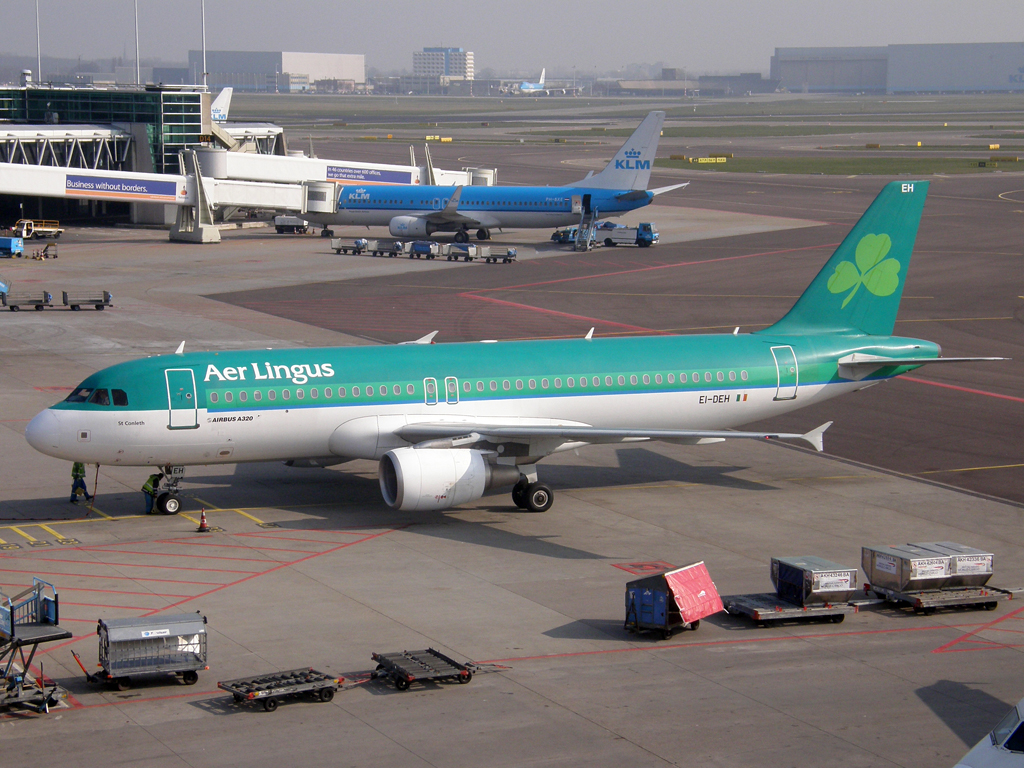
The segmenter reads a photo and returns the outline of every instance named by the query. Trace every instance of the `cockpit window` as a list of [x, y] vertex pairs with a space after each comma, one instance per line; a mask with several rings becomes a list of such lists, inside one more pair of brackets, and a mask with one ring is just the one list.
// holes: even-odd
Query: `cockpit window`
[[1020, 718], [1016, 707], [1013, 707], [1000, 722], [991, 733], [991, 740], [994, 745], [1002, 744], [1013, 731], [1020, 722]]
[[126, 391], [119, 389], [113, 389], [111, 390], [113, 405], [116, 406], [128, 406], [128, 397]]
[[110, 402], [108, 390], [104, 389], [96, 389], [91, 396], [88, 401], [91, 404], [105, 406], [109, 406]]
[[82, 403], [86, 402], [93, 391], [91, 388], [78, 388], [71, 393], [66, 399], [65, 402], [72, 403]]
[[1024, 753], [1024, 724], [1021, 724], [1003, 744], [1004, 748], [1010, 751], [1020, 753]]

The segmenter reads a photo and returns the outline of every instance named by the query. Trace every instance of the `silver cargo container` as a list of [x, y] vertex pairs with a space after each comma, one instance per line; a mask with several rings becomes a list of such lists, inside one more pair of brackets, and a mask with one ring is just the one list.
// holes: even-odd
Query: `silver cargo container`
[[949, 584], [951, 564], [949, 554], [942, 554], [914, 545], [905, 545], [883, 545], [862, 547], [862, 566], [870, 584], [900, 592], [939, 589]]
[[815, 556], [798, 556], [800, 557], [771, 558], [771, 578], [777, 594], [782, 599], [801, 606], [818, 604], [847, 602], [857, 590], [857, 568], [849, 568]]
[[931, 542], [929, 543], [916, 543], [911, 546], [950, 556], [950, 580], [948, 586], [952, 587], [975, 586], [984, 586], [994, 573], [994, 555], [990, 552], [953, 542]]

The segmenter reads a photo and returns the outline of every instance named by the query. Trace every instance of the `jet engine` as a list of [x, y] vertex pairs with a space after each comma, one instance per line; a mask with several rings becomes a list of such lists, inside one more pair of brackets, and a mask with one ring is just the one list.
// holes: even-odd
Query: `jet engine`
[[379, 463], [379, 481], [384, 500], [391, 508], [403, 511], [422, 511], [441, 510], [479, 499], [490, 488], [516, 484], [520, 478], [520, 470], [517, 466], [497, 465], [487, 462], [483, 452], [471, 449], [439, 449], [403, 447], [385, 452]]
[[394, 237], [408, 238], [409, 237], [426, 237], [432, 234], [437, 229], [425, 219], [417, 216], [398, 216], [391, 219], [389, 226], [390, 234]]

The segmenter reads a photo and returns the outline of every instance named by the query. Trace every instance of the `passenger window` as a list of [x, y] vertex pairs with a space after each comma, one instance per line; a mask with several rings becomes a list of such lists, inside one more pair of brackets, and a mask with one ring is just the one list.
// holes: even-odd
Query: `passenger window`
[[508, 380], [504, 380], [506, 381], [503, 381], [503, 389], [506, 391], [510, 390], [510, 383]]
[[243, 391], [239, 393], [239, 400], [243, 402], [247, 401], [247, 392]]
[[229, 403], [233, 401], [233, 393], [229, 392], [224, 393], [225, 401]]
[[625, 384], [625, 380], [624, 376], [620, 375], [619, 375], [617, 380], [618, 384], [618, 385], [622, 386]]
[[579, 383], [580, 382], [580, 387], [585, 387], [588, 385], [588, 381], [586, 377], [580, 377]]
[[704, 377], [705, 378], [705, 382], [711, 382], [712, 380], [712, 376], [710, 372], [705, 372]]
[[211, 392], [209, 395], [210, 402], [213, 403], [217, 403], [219, 399], [218, 394], [215, 392]]
[[74, 403], [81, 403], [86, 402], [93, 391], [91, 388], [78, 388], [71, 393], [66, 399], [65, 402]]
[[523, 388], [523, 384], [522, 380], [516, 380], [516, 389], [518, 390], [522, 390]]
[[650, 384], [650, 376], [644, 373], [643, 378], [643, 383], [646, 385]]
[[286, 389], [287, 390], [282, 390], [282, 399], [287, 400], [291, 399], [290, 398], [290, 391]]
[[736, 381], [736, 375], [735, 371], [730, 371], [729, 374], [729, 380], [733, 382]]
[[128, 406], [128, 397], [125, 391], [120, 389], [114, 389], [111, 391], [112, 395], [113, 405], [116, 406], [123, 407]]
[[409, 395], [413, 395], [415, 391], [414, 385], [412, 384], [408, 384], [406, 388], [408, 396]]
[[296, 395], [297, 399], [304, 399], [305, 395], [305, 391], [301, 388], [300, 388], [296, 390]]
[[700, 374], [696, 372], [695, 371], [692, 375], [692, 382], [695, 383], [699, 383], [700, 379]]
[[724, 380], [724, 374], [722, 371], [718, 371], [716, 375], [718, 382], [723, 382]]
[[272, 401], [276, 400], [276, 392], [275, 390], [271, 390], [269, 391], [268, 392], [268, 398], [271, 402]]
[[254, 400], [257, 401], [261, 401], [262, 397], [262, 394], [260, 390], [256, 390], [255, 392], [254, 390]]
[[638, 377], [635, 375], [631, 375], [630, 378], [630, 383], [635, 386], [638, 382]]
[[359, 397], [360, 395], [360, 387], [356, 386], [352, 387], [352, 393], [354, 397]]
[[748, 379], [748, 375], [747, 371], [743, 370], [740, 375], [743, 381], [747, 381]]
[[103, 406], [109, 406], [110, 403], [108, 390], [104, 389], [96, 389], [91, 396], [88, 401], [91, 404]]
[[596, 387], [600, 386], [600, 377], [596, 376], [594, 376], [592, 380], [593, 386]]
[[605, 385], [609, 387], [613, 386], [613, 380], [611, 376], [606, 376], [605, 379]]
[[345, 387], [339, 387], [338, 390], [338, 397], [341, 398], [345, 398], [347, 394], [347, 391]]
[[657, 374], [655, 377], [655, 383], [658, 384], [662, 384], [663, 380], [663, 378], [661, 374]]
[[324, 389], [324, 397], [327, 398], [331, 398], [332, 396], [332, 389], [328, 387]]
[[470, 392], [472, 388], [471, 383], [468, 381], [464, 381], [463, 384], [463, 388], [464, 392]]
[[401, 386], [397, 384], [393, 386], [393, 394], [397, 396], [401, 395]]
[[491, 382], [490, 380], [490, 389], [493, 393], [493, 391], [497, 391], [497, 382], [492, 380]]
[[533, 390], [534, 389], [536, 388], [536, 382], [534, 379], [530, 379], [528, 383], [529, 389]]
[[478, 392], [483, 392], [484, 390], [484, 382], [482, 381], [478, 381], [476, 385], [476, 388]]
[[675, 375], [671, 373], [667, 375], [667, 380], [669, 384], [671, 384], [675, 383]]
[[575, 386], [575, 382], [573, 378], [572, 377], [568, 377], [566, 381], [567, 385], [567, 386], [571, 388]]
[[541, 385], [542, 389], [547, 389], [549, 386], [549, 380], [545, 378], [541, 380]]
[[318, 398], [319, 394], [317, 389], [315, 388], [311, 388], [310, 393], [311, 398], [316, 399]]
[[371, 386], [367, 386], [365, 390], [367, 398], [368, 397], [372, 397], [374, 393], [374, 389], [372, 385]]
[[559, 378], [555, 378], [554, 381], [554, 387], [557, 388], [561, 388], [562, 384], [562, 380]]

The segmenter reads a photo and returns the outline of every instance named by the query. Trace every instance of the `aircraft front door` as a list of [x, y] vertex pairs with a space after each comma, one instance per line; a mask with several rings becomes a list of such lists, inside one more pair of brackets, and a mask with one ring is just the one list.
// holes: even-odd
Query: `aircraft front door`
[[582, 199], [582, 203], [584, 212], [588, 214], [591, 213], [591, 194], [584, 194]]
[[424, 378], [424, 389], [425, 405], [436, 405], [438, 402], [437, 380], [433, 378]]
[[774, 400], [789, 400], [796, 399], [798, 386], [798, 366], [793, 349], [789, 346], [771, 347], [771, 349], [776, 365], [778, 377], [778, 388]]
[[193, 429], [198, 427], [198, 419], [196, 389], [194, 375], [192, 369], [165, 369], [165, 376], [167, 387], [169, 415], [168, 429]]

